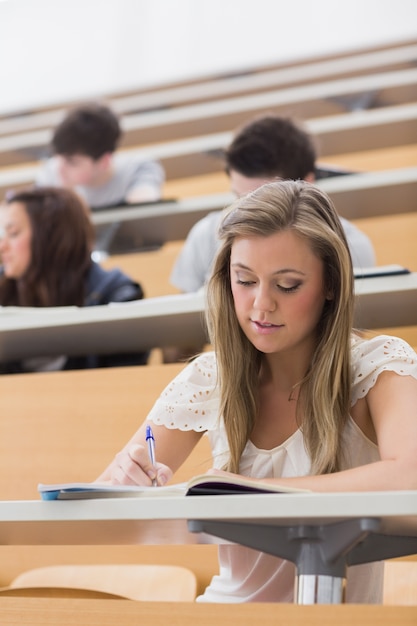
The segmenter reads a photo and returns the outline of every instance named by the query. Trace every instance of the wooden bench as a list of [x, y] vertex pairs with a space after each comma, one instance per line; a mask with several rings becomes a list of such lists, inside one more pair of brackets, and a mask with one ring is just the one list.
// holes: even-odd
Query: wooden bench
[[[62, 482], [94, 480], [136, 430], [165, 386], [183, 368], [182, 364], [169, 365], [0, 376], [0, 499], [38, 499], [37, 482]], [[181, 564], [192, 569], [197, 575], [200, 594], [217, 570], [217, 551], [215, 545], [195, 546], [137, 546], [0, 546], [0, 586], [6, 585], [23, 570], [44, 565], [84, 563], [152, 563]], [[211, 456], [208, 442], [204, 436], [191, 455], [175, 475], [175, 481], [180, 482], [205, 471], [211, 464]]]

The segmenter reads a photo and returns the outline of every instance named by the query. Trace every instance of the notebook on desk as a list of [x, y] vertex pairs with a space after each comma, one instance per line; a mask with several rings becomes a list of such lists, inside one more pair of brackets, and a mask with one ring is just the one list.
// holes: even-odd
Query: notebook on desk
[[203, 474], [195, 476], [187, 482], [170, 484], [162, 487], [140, 486], [111, 485], [104, 483], [82, 483], [38, 484], [38, 490], [42, 500], [66, 500], [104, 498], [137, 497], [185, 496], [208, 495], [237, 495], [252, 494], [305, 493], [310, 491], [303, 489], [296, 489], [273, 483], [265, 483], [259, 480], [238, 475], [231, 476]]

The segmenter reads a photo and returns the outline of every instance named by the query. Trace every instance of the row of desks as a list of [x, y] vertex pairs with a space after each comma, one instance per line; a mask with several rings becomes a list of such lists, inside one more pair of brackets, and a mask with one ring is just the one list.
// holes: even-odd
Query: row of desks
[[[106, 306], [81, 308], [67, 307], [34, 309], [21, 307], [7, 307], [0, 310], [0, 361], [8, 361], [35, 356], [95, 354], [118, 352], [134, 352], [175, 345], [182, 347], [193, 345], [202, 345], [208, 341], [204, 320], [205, 297], [202, 293], [156, 297], [134, 302], [111, 304]], [[417, 324], [417, 272], [403, 275], [355, 279], [356, 302], [355, 327], [367, 329], [387, 327], [412, 326]]]
[[[413, 102], [378, 108], [315, 118], [305, 119], [305, 126], [317, 139], [321, 158], [339, 154], [343, 145], [343, 152], [351, 152], [417, 143], [417, 104]], [[139, 158], [151, 158], [159, 160], [164, 167], [168, 180], [186, 176], [194, 176], [223, 169], [224, 162], [220, 157], [223, 149], [230, 143], [234, 130], [225, 131], [161, 142], [156, 144], [129, 149], [129, 153]], [[22, 164], [17, 167], [7, 167], [0, 171], [0, 188], [4, 189], [18, 185], [30, 184], [35, 178], [40, 164]], [[22, 138], [6, 137], [0, 138], [0, 162], [9, 162], [7, 155], [10, 150], [15, 150], [18, 145], [23, 146]], [[29, 154], [23, 161], [33, 160], [33, 155]], [[31, 151], [33, 147], [29, 141], [27, 148]], [[34, 137], [35, 145], [38, 140]]]
[[[92, 213], [92, 219], [96, 232], [96, 249], [112, 254], [134, 250], [157, 247], [168, 241], [184, 240], [192, 226], [211, 211], [221, 210], [230, 205], [235, 197], [230, 193], [221, 193], [147, 205], [124, 207]], [[398, 169], [354, 174], [323, 179], [317, 182], [318, 186], [328, 193], [333, 201], [339, 214], [347, 219], [351, 219], [411, 212], [416, 211], [417, 189], [417, 166]]]
[[[192, 137], [208, 133], [229, 131], [236, 128], [256, 116], [271, 112], [281, 115], [288, 115], [302, 119], [327, 117], [347, 112], [344, 100], [353, 94], [360, 96], [363, 92], [372, 94], [373, 106], [388, 107], [415, 103], [417, 99], [417, 69], [407, 69], [398, 71], [344, 79], [290, 88], [235, 98], [185, 106], [173, 109], [139, 114], [133, 114], [124, 118], [125, 147]], [[50, 132], [46, 130], [38, 130], [27, 133], [5, 136], [0, 139], [0, 164], [5, 165], [30, 161], [45, 157], [50, 139]]]
[[[289, 115], [301, 119], [318, 118], [336, 115], [351, 109], [347, 103], [351, 99], [367, 93], [373, 105], [356, 108], [389, 107], [417, 102], [417, 69], [406, 69], [392, 72], [377, 73], [368, 75], [282, 89], [268, 92], [185, 106], [172, 109], [130, 115], [125, 117], [123, 125], [125, 134], [124, 147], [141, 145], [232, 130], [247, 122], [250, 118], [270, 112], [282, 115]], [[0, 164], [7, 165], [35, 160], [46, 156], [50, 138], [50, 130], [38, 130], [26, 133], [6, 136], [0, 139]]]
[[[417, 56], [417, 44], [407, 43], [384, 49], [364, 51], [340, 55], [335, 58], [316, 59], [272, 67], [251, 68], [235, 75], [212, 77], [193, 81], [187, 84], [168, 85], [164, 87], [121, 96], [108, 97], [107, 102], [121, 116], [131, 113], [175, 106], [268, 90], [286, 86], [312, 83], [335, 76], [339, 78], [363, 74], [372, 70], [383, 72], [391, 70], [406, 69], [413, 67]], [[42, 128], [52, 129], [63, 117], [67, 108], [60, 107], [36, 113], [18, 115], [0, 120], [0, 135], [16, 133]]]

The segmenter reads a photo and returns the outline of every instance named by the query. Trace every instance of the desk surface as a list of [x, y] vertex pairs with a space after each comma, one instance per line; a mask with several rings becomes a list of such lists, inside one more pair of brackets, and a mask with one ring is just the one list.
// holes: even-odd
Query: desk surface
[[205, 540], [188, 531], [187, 520], [237, 521], [277, 526], [300, 525], [319, 525], [367, 517], [382, 519], [380, 532], [384, 534], [399, 534], [417, 536], [417, 491], [402, 492], [318, 493], [236, 495], [227, 497], [227, 507], [225, 496], [170, 496], [64, 501], [0, 501], [0, 544], [6, 545], [127, 544], [194, 543]]

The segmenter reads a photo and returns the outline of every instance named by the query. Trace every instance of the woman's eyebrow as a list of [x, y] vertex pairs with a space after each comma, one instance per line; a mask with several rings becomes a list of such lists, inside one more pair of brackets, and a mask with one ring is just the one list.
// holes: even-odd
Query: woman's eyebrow
[[[293, 268], [283, 268], [273, 272], [273, 275], [280, 275], [289, 273], [293, 273], [298, 274], [305, 277], [305, 273], [297, 269]], [[231, 267], [238, 269], [246, 270], [246, 271], [254, 273], [254, 270], [244, 264], [240, 262], [233, 262], [235, 263], [231, 263]]]

